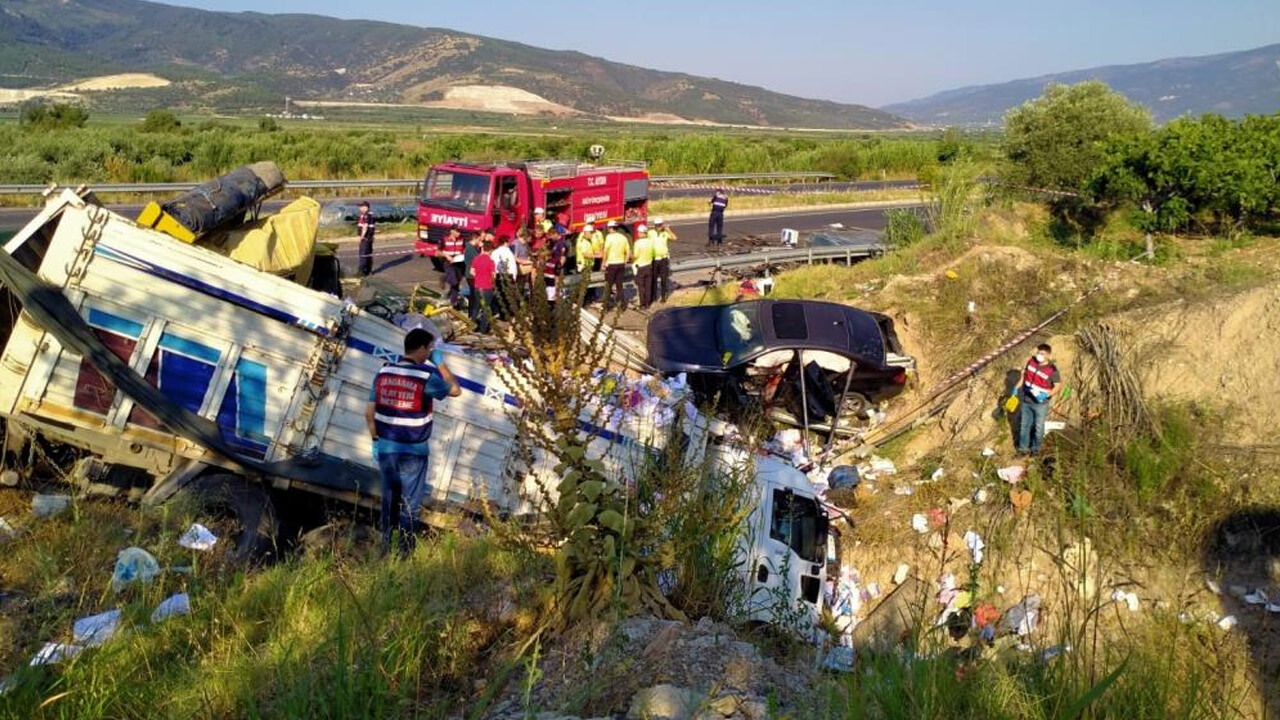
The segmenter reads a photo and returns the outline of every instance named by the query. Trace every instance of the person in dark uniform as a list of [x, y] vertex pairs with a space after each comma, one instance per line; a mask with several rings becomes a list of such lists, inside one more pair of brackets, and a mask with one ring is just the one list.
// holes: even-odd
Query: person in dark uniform
[[375, 221], [367, 201], [362, 201], [359, 205], [359, 215], [357, 219], [357, 226], [359, 241], [359, 261], [358, 270], [360, 276], [365, 277], [372, 273], [373, 246], [375, 231]]
[[724, 189], [717, 189], [710, 200], [710, 211], [708, 229], [708, 245], [719, 245], [723, 243], [724, 235], [724, 213], [727, 208], [729, 200]]

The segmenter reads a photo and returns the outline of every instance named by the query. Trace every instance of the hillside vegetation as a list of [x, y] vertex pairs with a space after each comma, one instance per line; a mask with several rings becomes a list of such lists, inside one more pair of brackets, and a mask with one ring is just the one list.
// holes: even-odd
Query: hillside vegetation
[[518, 43], [440, 29], [426, 29], [392, 23], [337, 19], [311, 15], [211, 12], [135, 0], [8, 0], [1, 9], [5, 20], [0, 25], [0, 73], [32, 86], [46, 86], [106, 72], [153, 72], [175, 83], [166, 88], [129, 94], [189, 108], [245, 109], [282, 106], [285, 95], [300, 99], [412, 104], [439, 100], [454, 86], [513, 87], [576, 111], [599, 117], [663, 115], [694, 121], [770, 126], [875, 129], [905, 128], [903, 119], [868, 107], [800, 98], [736, 83], [626, 65], [571, 51], [552, 51]]

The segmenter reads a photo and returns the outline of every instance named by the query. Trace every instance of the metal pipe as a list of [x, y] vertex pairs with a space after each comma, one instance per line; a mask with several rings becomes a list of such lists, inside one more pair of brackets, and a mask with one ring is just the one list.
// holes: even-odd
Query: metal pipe
[[808, 440], [809, 424], [807, 404], [807, 393], [805, 379], [805, 369], [803, 359], [803, 349], [797, 349], [796, 354], [799, 372], [801, 394], [802, 416], [802, 446], [807, 458], [809, 455], [809, 445]]
[[850, 366], [847, 372], [843, 390], [836, 408], [828, 438], [823, 450], [823, 456], [825, 456], [834, 442], [845, 402], [850, 388], [852, 378], [857, 366], [856, 361], [850, 359]]

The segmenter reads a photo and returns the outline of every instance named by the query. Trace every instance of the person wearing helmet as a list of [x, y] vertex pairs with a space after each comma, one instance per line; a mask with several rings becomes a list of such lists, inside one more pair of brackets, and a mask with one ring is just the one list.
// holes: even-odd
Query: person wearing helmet
[[595, 246], [598, 238], [599, 243], [603, 246], [603, 235], [596, 229], [592, 223], [586, 223], [578, 235], [575, 246], [576, 269], [579, 274], [589, 273], [593, 269], [595, 254]]
[[634, 274], [640, 307], [643, 311], [652, 304], [654, 285], [653, 265], [654, 259], [654, 241], [653, 236], [644, 223], [640, 223], [635, 226], [635, 237], [633, 253], [635, 270]]
[[[625, 310], [626, 304], [623, 281], [627, 263], [632, 260], [631, 243], [615, 222], [609, 221], [610, 230], [605, 239], [604, 244], [605, 300], [606, 311], [615, 305]], [[611, 289], [614, 302], [610, 303], [610, 291]]]
[[547, 218], [545, 209], [537, 206], [534, 210], [533, 228], [541, 230], [544, 234], [550, 231], [554, 226], [552, 222]]
[[654, 228], [649, 231], [653, 237], [654, 269], [654, 299], [665, 304], [671, 293], [670, 262], [670, 241], [679, 239], [675, 232], [666, 227], [661, 216], [653, 219]]

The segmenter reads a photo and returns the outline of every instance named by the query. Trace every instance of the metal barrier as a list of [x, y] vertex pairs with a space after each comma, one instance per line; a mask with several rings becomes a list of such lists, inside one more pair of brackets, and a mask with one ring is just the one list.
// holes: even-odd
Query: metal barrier
[[[834, 174], [818, 172], [780, 172], [776, 173], [688, 175], [656, 175], [650, 177], [650, 181], [656, 183], [695, 183], [717, 181], [829, 181], [835, 178]], [[288, 187], [298, 189], [385, 188], [416, 188], [422, 181], [415, 179], [354, 179], [350, 180], [299, 180], [287, 182]], [[188, 190], [196, 186], [198, 182], [174, 182], [170, 183], [135, 183], [129, 184], [95, 183], [91, 188], [97, 193], [120, 193], [141, 194], [179, 192]], [[48, 189], [49, 184], [0, 184], [0, 195], [37, 195]]]

